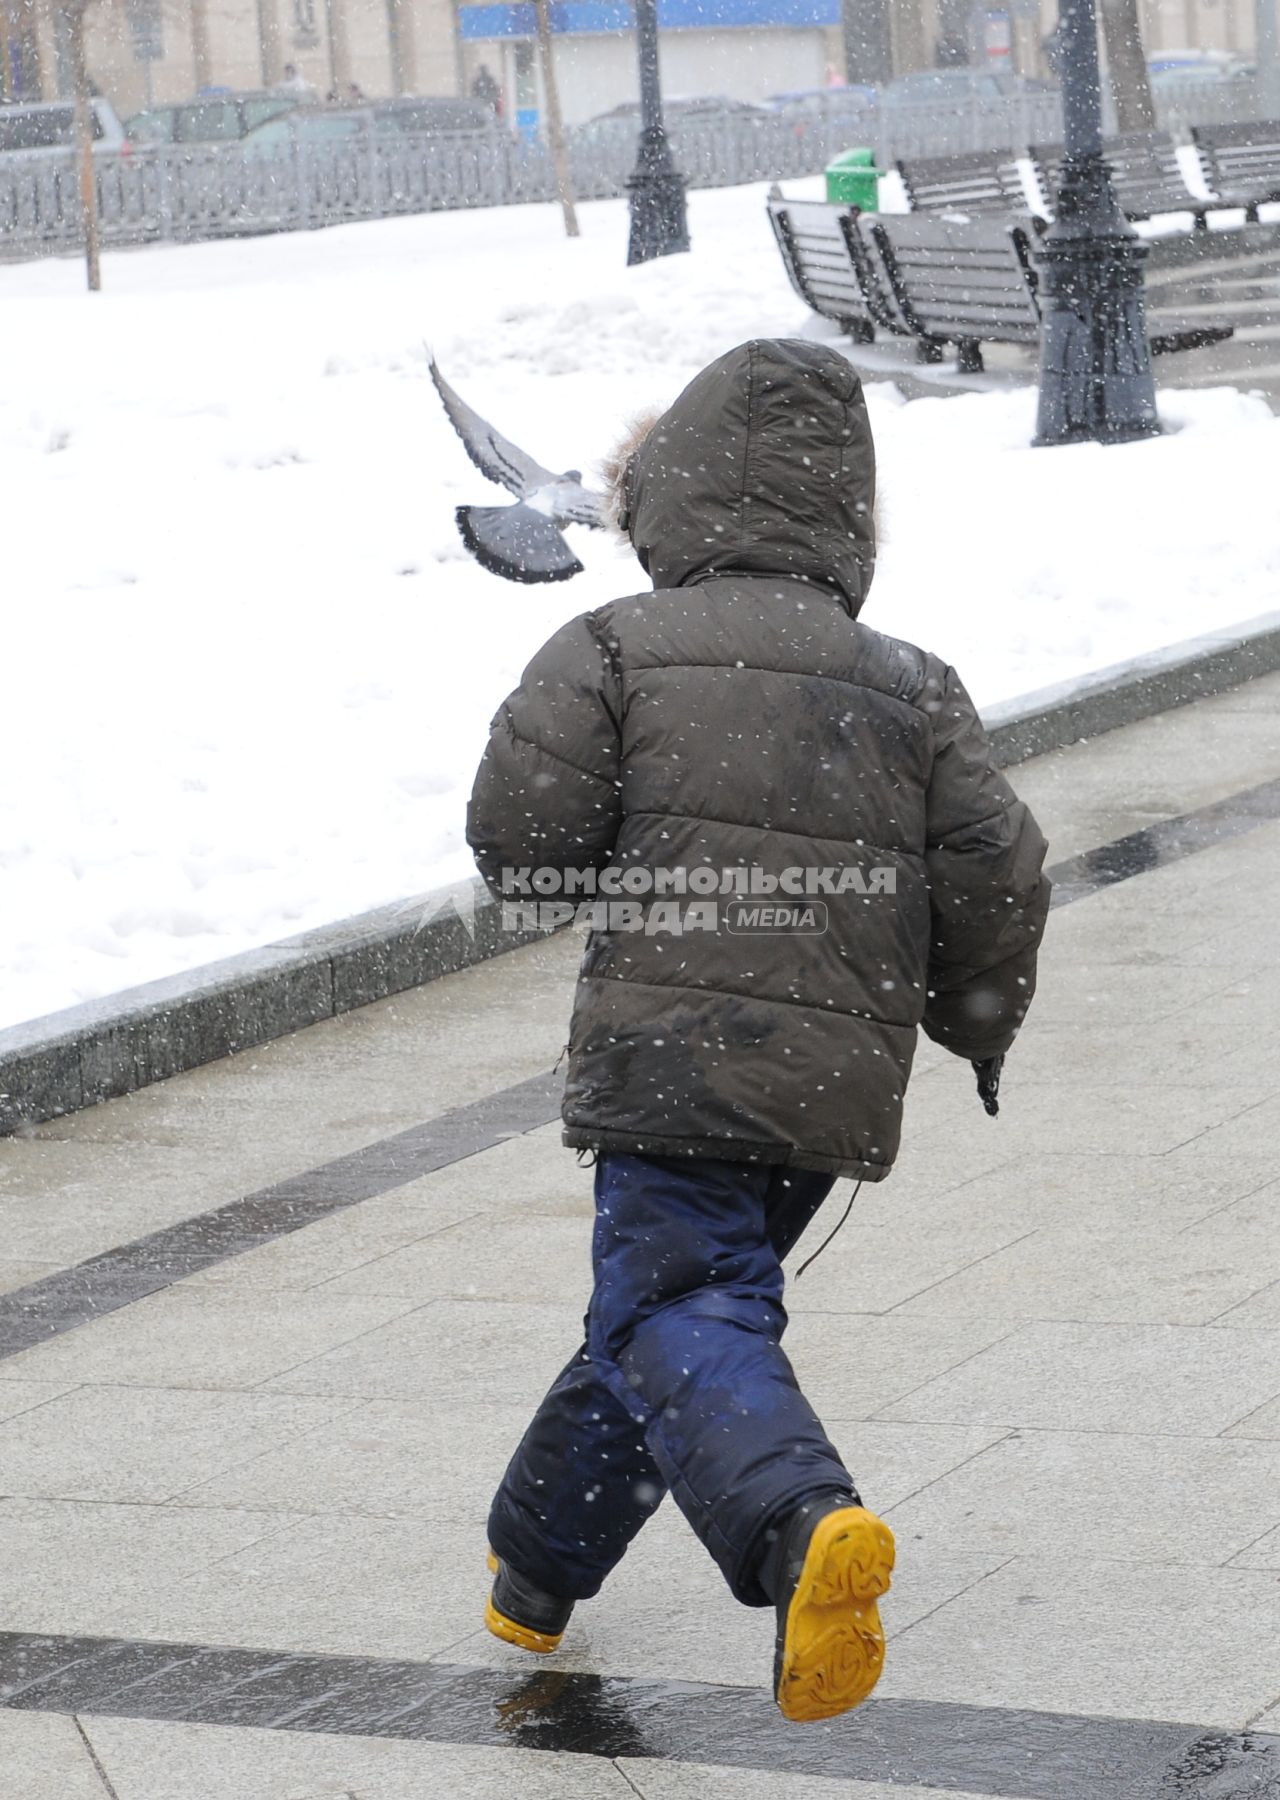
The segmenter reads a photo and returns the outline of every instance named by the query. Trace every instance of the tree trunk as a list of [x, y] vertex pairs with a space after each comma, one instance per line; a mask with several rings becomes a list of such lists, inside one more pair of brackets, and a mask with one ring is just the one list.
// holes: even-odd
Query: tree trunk
[[85, 16], [87, 0], [71, 0], [67, 10], [68, 42], [74, 85], [76, 154], [85, 246], [87, 283], [90, 292], [98, 292], [101, 286], [99, 222], [93, 148], [92, 105], [85, 47]]
[[212, 65], [207, 6], [207, 0], [191, 0], [190, 19], [194, 91], [199, 93], [212, 84]]
[[536, 15], [547, 116], [547, 132], [567, 237], [579, 237], [579, 230], [570, 163], [566, 144], [554, 61], [549, 0], [536, 0]]
[[0, 0], [0, 101], [8, 102], [16, 98], [14, 91], [14, 76], [10, 33], [12, 27], [9, 0]]
[[1138, 14], [1137, 0], [1101, 0], [1101, 20], [1111, 89], [1115, 104], [1118, 130], [1122, 133], [1154, 129], [1156, 123]]

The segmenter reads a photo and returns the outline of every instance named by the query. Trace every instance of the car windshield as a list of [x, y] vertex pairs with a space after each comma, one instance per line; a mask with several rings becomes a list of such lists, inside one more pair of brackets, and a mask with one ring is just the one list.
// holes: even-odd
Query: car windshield
[[175, 139], [181, 143], [203, 143], [235, 140], [241, 135], [239, 110], [233, 101], [209, 101], [177, 109]]
[[172, 141], [173, 131], [173, 109], [163, 108], [136, 114], [128, 120], [125, 128], [127, 136], [133, 141], [145, 143], [163, 143]]
[[296, 103], [288, 99], [266, 96], [259, 98], [244, 100], [242, 104], [245, 131], [249, 131], [294, 109]]
[[356, 136], [368, 128], [369, 118], [368, 113], [348, 114], [334, 114], [316, 113], [297, 116], [287, 121], [283, 120], [278, 123], [287, 126], [291, 123], [298, 135], [314, 141], [332, 141]]
[[381, 131], [391, 130], [415, 133], [427, 133], [487, 129], [495, 123], [493, 111], [486, 103], [445, 99], [375, 109], [376, 126]]
[[[74, 109], [70, 106], [44, 106], [36, 108], [0, 108], [0, 152], [64, 147], [72, 143], [74, 132]], [[95, 110], [91, 117], [92, 136], [98, 141], [103, 137], [102, 123]]]

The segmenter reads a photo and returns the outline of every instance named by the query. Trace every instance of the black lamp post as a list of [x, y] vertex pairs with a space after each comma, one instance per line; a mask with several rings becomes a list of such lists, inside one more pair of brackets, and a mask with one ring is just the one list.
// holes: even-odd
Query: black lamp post
[[1095, 0], [1060, 0], [1059, 41], [1065, 140], [1055, 220], [1041, 242], [1043, 316], [1036, 444], [1049, 445], [1092, 439], [1101, 442], [1120, 442], [1159, 433], [1151, 356], [1146, 330], [1142, 262], [1147, 252], [1119, 208], [1102, 147], [1101, 98]]
[[635, 0], [641, 107], [641, 128], [636, 165], [627, 184], [630, 195], [630, 234], [627, 265], [635, 265], [663, 255], [689, 250], [689, 241], [684, 180], [674, 166], [663, 120], [658, 57], [657, 0]]

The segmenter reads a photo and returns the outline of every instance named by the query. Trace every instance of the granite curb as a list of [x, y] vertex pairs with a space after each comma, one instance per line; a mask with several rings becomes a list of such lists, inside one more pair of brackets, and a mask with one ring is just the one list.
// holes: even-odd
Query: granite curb
[[[449, 974], [535, 941], [544, 933], [502, 931], [500, 910], [474, 879], [352, 917], [282, 941], [0, 1031], [0, 1136], [87, 1107]], [[1000, 761], [1007, 766], [1236, 687], [1280, 668], [1280, 615], [1278, 611], [986, 709], [983, 713]]]

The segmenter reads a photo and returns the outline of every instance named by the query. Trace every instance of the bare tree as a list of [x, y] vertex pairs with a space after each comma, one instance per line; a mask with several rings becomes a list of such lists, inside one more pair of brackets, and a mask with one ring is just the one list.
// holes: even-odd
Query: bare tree
[[547, 114], [547, 132], [567, 237], [576, 238], [579, 232], [571, 168], [565, 137], [555, 65], [549, 0], [536, 0], [536, 22]]
[[1118, 131], [1125, 132], [1154, 129], [1156, 121], [1136, 0], [1101, 0], [1101, 21], [1109, 76], [1116, 112]]
[[85, 44], [86, 13], [93, 0], [56, 0], [56, 9], [63, 21], [73, 86], [75, 113], [75, 143], [86, 262], [87, 284], [90, 291], [97, 292], [101, 286], [99, 220], [93, 146], [94, 141], [92, 99]]

